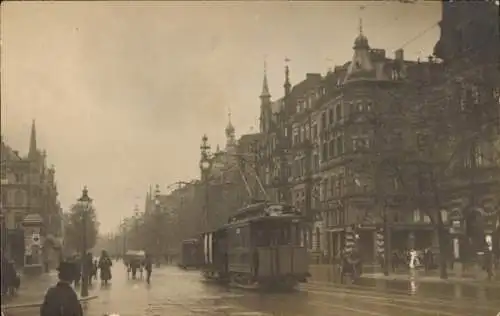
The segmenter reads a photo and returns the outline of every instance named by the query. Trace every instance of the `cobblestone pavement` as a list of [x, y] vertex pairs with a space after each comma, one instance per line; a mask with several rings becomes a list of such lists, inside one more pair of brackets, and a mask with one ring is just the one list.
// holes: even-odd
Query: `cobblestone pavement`
[[[162, 267], [153, 271], [152, 283], [148, 285], [144, 280], [129, 280], [125, 268], [118, 261], [113, 269], [113, 283], [107, 287], [97, 287], [94, 292], [99, 298], [84, 303], [86, 316], [100, 316], [111, 313], [116, 313], [122, 316], [191, 316], [196, 315], [219, 316], [305, 316], [327, 316], [332, 315], [351, 316], [369, 315], [373, 316], [394, 315], [431, 315], [462, 316], [466, 315], [481, 316], [496, 315], [500, 310], [499, 293], [487, 292], [480, 295], [468, 293], [458, 296], [453, 293], [438, 294], [433, 293], [413, 295], [407, 290], [397, 290], [385, 288], [372, 288], [360, 286], [340, 286], [331, 283], [327, 284], [311, 283], [301, 285], [297, 291], [291, 293], [273, 294], [226, 288], [203, 281], [198, 271], [185, 271], [172, 267]], [[11, 311], [8, 316], [34, 316], [38, 314], [38, 309]]]

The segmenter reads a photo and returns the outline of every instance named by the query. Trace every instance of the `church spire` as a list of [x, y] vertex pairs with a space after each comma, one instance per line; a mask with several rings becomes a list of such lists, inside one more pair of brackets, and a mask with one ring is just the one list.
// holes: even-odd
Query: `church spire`
[[291, 90], [290, 77], [290, 72], [288, 62], [290, 62], [290, 59], [286, 58], [285, 59], [285, 79], [284, 88], [285, 96], [289, 94]]
[[30, 139], [28, 157], [31, 158], [35, 158], [37, 154], [38, 150], [37, 152], [36, 131], [35, 120], [33, 119], [32, 123]]
[[235, 144], [235, 129], [232, 123], [231, 118], [231, 111], [229, 108], [228, 115], [228, 124], [225, 130], [227, 143], [226, 142], [226, 146], [230, 146]]
[[267, 75], [267, 63], [265, 59], [264, 64], [264, 71], [263, 84], [262, 91], [260, 97], [262, 100], [267, 99], [269, 99], [271, 96], [269, 91]]

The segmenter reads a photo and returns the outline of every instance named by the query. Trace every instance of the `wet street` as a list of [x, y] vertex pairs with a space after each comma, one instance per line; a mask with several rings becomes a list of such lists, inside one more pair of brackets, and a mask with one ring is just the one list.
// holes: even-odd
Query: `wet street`
[[[197, 315], [220, 316], [253, 316], [276, 315], [296, 316], [303, 315], [312, 316], [335, 315], [345, 316], [354, 315], [370, 315], [374, 316], [391, 315], [454, 315], [495, 316], [500, 310], [500, 291], [498, 287], [473, 287], [460, 286], [461, 292], [455, 290], [452, 284], [435, 284], [430, 286], [434, 289], [426, 289], [426, 285], [406, 284], [406, 290], [401, 283], [392, 284], [380, 282], [360, 286], [342, 287], [332, 284], [309, 283], [301, 285], [296, 292], [285, 294], [270, 294], [226, 288], [203, 281], [198, 271], [184, 271], [174, 267], [164, 267], [154, 270], [151, 286], [142, 280], [129, 280], [121, 262], [116, 262], [113, 271], [113, 283], [105, 288], [97, 286], [91, 294], [99, 295], [97, 299], [84, 303], [87, 316], [101, 316], [107, 313], [116, 313], [122, 316], [156, 316], [171, 315], [180, 316]], [[10, 310], [8, 315], [25, 316], [38, 315], [38, 308]]]

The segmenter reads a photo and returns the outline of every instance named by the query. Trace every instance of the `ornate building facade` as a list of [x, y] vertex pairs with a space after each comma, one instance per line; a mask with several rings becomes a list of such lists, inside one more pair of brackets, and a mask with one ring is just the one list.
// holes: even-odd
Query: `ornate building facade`
[[[456, 259], [462, 258], [462, 253], [469, 251], [482, 251], [484, 239], [493, 241], [491, 246], [500, 255], [500, 179], [498, 151], [493, 145], [500, 137], [500, 68], [498, 56], [500, 55], [500, 43], [498, 7], [494, 2], [442, 2], [442, 18], [440, 22], [441, 36], [434, 49], [436, 57], [442, 60], [447, 76], [437, 89], [447, 96], [448, 100], [456, 104], [456, 119], [460, 133], [470, 139], [461, 151], [457, 153], [448, 185], [451, 189], [448, 208], [452, 210], [451, 215], [455, 224], [450, 230], [453, 240], [453, 252]], [[471, 240], [475, 240], [473, 247], [465, 247]]]
[[21, 157], [18, 152], [13, 150], [2, 140], [1, 158], [2, 164], [2, 213], [4, 217], [6, 233], [5, 252], [15, 261], [18, 266], [42, 268], [48, 269], [55, 266], [58, 262], [62, 244], [62, 209], [59, 203], [55, 175], [55, 167], [47, 167], [46, 152], [37, 148], [37, 143], [35, 122], [33, 120], [28, 153], [26, 157]]

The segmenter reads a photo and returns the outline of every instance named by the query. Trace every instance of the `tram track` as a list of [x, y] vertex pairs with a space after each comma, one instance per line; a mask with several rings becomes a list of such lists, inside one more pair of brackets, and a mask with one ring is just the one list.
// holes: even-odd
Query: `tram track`
[[[461, 297], [459, 298], [448, 295], [439, 298], [435, 298], [418, 294], [413, 294], [409, 291], [391, 290], [381, 290], [375, 287], [369, 287], [357, 285], [344, 285], [338, 284], [316, 283], [306, 283], [299, 286], [299, 290], [303, 289], [305, 290], [310, 289], [327, 290], [358, 293], [362, 292], [371, 294], [372, 295], [389, 295], [393, 297], [411, 298], [415, 300], [429, 302], [429, 301], [440, 302], [447, 302], [455, 304], [457, 303], [462, 304], [478, 304], [478, 299], [467, 297]], [[489, 305], [500, 306], [500, 300], [488, 300], [485, 302]]]
[[[496, 315], [500, 308], [489, 305], [482, 305], [477, 302], [473, 305], [470, 304], [436, 299], [432, 300], [390, 295], [385, 295], [369, 291], [359, 291], [342, 289], [332, 290], [306, 289], [302, 288], [301, 291], [321, 296], [335, 297], [345, 301], [349, 301], [352, 305], [356, 306], [367, 304], [390, 307], [398, 309], [409, 310], [426, 314], [435, 314], [451, 316], [462, 315], [478, 315], [479, 312], [485, 315]], [[314, 304], [333, 304], [328, 302], [313, 300]]]

